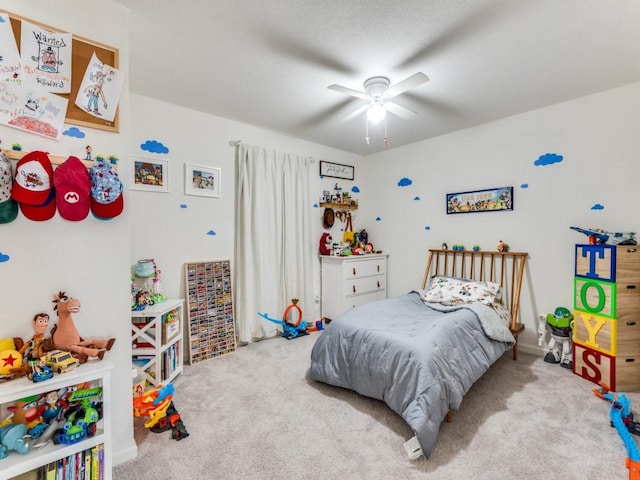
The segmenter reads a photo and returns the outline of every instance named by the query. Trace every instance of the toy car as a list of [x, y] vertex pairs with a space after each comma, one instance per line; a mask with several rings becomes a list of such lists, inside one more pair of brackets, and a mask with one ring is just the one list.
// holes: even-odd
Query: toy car
[[60, 350], [54, 350], [47, 353], [45, 360], [46, 364], [50, 366], [55, 372], [60, 373], [64, 373], [69, 371], [75, 368], [80, 364], [79, 360], [75, 358], [68, 352]]
[[35, 383], [50, 379], [54, 376], [53, 370], [50, 365], [44, 364], [37, 364], [40, 362], [34, 361], [30, 361], [31, 370], [29, 374], [28, 373], [28, 378]]

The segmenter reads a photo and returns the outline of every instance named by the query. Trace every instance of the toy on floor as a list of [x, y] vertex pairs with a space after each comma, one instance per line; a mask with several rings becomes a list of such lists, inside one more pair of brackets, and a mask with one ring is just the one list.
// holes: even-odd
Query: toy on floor
[[[573, 365], [572, 360], [572, 341], [573, 317], [570, 311], [564, 307], [557, 307], [553, 314], [539, 315], [538, 320], [538, 343], [540, 347], [547, 347], [547, 351], [543, 360], [548, 363], [555, 363], [567, 369], [572, 369]], [[551, 338], [548, 341], [549, 334]]]
[[115, 338], [99, 338], [85, 339], [81, 337], [76, 327], [71, 313], [79, 313], [81, 305], [79, 300], [75, 298], [67, 296], [64, 291], [60, 291], [54, 298], [53, 302], [55, 305], [54, 309], [57, 313], [58, 321], [56, 325], [52, 328], [50, 336], [44, 341], [44, 348], [49, 351], [58, 349], [72, 352], [83, 364], [89, 357], [102, 359], [106, 351], [110, 350], [115, 342]]
[[626, 448], [627, 452], [626, 466], [629, 471], [629, 480], [640, 480], [640, 450], [631, 436], [631, 433], [638, 435], [638, 425], [633, 420], [633, 415], [630, 409], [630, 402], [625, 394], [610, 392], [608, 386], [601, 382], [601, 388], [593, 390], [594, 394], [601, 398], [611, 402], [610, 416], [612, 425], [615, 427]]
[[159, 433], [171, 429], [172, 433], [172, 439], [180, 440], [189, 436], [180, 416], [175, 407], [172, 400], [174, 389], [172, 383], [165, 386], [160, 385], [146, 392], [133, 400], [134, 414], [137, 418], [150, 417], [143, 425], [154, 433]]
[[[298, 299], [292, 299], [292, 304], [287, 307], [283, 315], [283, 320], [279, 320], [271, 318], [265, 313], [258, 312], [258, 315], [269, 321], [277, 324], [283, 326], [283, 337], [289, 340], [290, 339], [310, 334], [307, 330], [309, 322], [302, 320], [302, 311], [298, 305]], [[293, 321], [292, 316], [297, 316], [297, 320]]]

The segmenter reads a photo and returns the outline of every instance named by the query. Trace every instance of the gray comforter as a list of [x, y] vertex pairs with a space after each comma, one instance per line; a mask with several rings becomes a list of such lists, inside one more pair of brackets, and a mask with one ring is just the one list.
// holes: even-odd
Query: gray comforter
[[314, 380], [353, 390], [363, 395], [385, 401], [389, 407], [402, 416], [415, 433], [425, 456], [429, 456], [432, 451], [441, 423], [449, 410], [457, 410], [460, 406], [464, 395], [472, 385], [514, 342], [508, 329], [491, 308], [481, 304], [466, 305], [462, 307], [447, 307], [422, 301], [418, 291], [405, 295], [366, 304], [349, 310], [332, 321], [318, 338], [312, 350], [310, 374]]

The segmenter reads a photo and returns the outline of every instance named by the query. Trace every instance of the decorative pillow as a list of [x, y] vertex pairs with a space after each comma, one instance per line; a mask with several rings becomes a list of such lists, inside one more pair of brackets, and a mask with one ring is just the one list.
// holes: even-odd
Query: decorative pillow
[[495, 300], [496, 296], [500, 291], [500, 285], [492, 282], [479, 282], [453, 278], [437, 276], [433, 278], [430, 287], [423, 296], [423, 300], [427, 302], [441, 303], [447, 305], [457, 305], [465, 303], [480, 302], [488, 306], [492, 305]]
[[509, 310], [501, 303], [495, 302], [491, 306], [501, 319], [508, 328], [511, 324], [511, 314]]

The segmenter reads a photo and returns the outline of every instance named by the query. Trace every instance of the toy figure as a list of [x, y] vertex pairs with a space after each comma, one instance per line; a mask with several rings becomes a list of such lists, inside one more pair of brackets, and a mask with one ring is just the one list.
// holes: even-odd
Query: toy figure
[[[557, 307], [553, 314], [539, 315], [538, 332], [538, 344], [542, 347], [547, 346], [547, 352], [543, 360], [548, 363], [560, 363], [560, 366], [568, 369], [572, 369], [572, 337], [573, 319], [572, 315], [568, 309], [563, 307]], [[547, 336], [550, 331], [551, 338], [547, 343]]]
[[86, 362], [89, 357], [102, 359], [106, 351], [110, 350], [115, 342], [115, 338], [105, 338], [83, 339], [79, 334], [74, 322], [71, 313], [79, 313], [81, 305], [79, 300], [66, 295], [64, 291], [60, 291], [54, 298], [53, 302], [55, 305], [54, 309], [57, 312], [58, 320], [57, 324], [52, 328], [50, 336], [44, 341], [44, 348], [48, 351], [57, 349], [72, 352], [82, 363]]
[[319, 251], [320, 255], [331, 255], [332, 249], [332, 241], [333, 241], [332, 237], [329, 232], [324, 232], [321, 237], [319, 244]]
[[500, 240], [497, 247], [497, 251], [500, 252], [508, 252], [509, 250], [509, 245]]
[[32, 320], [34, 333], [33, 337], [22, 346], [19, 351], [23, 356], [24, 361], [33, 360], [37, 360], [44, 355], [45, 352], [43, 348], [43, 344], [49, 321], [49, 315], [45, 313], [37, 313]]

